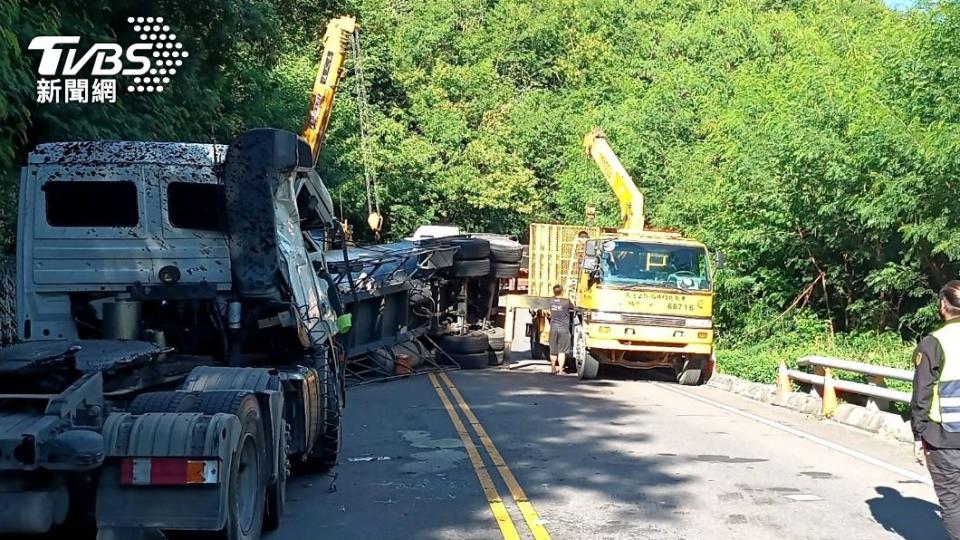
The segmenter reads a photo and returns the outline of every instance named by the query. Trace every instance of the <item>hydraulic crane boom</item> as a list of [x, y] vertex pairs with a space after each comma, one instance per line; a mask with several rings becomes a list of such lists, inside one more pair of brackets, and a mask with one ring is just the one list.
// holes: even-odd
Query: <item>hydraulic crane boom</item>
[[593, 158], [619, 201], [621, 212], [621, 230], [625, 232], [639, 232], [644, 230], [644, 197], [606, 140], [605, 134], [598, 127], [585, 136], [584, 143], [587, 155]]
[[310, 96], [307, 117], [302, 134], [311, 147], [313, 162], [317, 162], [329, 121], [337, 88], [342, 76], [345, 58], [350, 42], [358, 30], [354, 16], [344, 16], [331, 20], [328, 24], [323, 39], [323, 49], [319, 69]]

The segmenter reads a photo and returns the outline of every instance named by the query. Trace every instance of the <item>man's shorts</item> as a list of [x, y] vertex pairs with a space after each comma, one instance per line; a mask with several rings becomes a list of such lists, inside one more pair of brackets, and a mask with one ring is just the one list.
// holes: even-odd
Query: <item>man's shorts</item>
[[571, 336], [569, 332], [555, 330], [551, 328], [549, 336], [549, 343], [550, 355], [557, 355], [561, 353], [569, 353], [571, 349]]

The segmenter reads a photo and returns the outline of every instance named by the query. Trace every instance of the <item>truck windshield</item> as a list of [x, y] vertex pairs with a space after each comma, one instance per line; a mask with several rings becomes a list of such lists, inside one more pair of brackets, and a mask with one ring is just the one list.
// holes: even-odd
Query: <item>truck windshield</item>
[[601, 283], [606, 286], [616, 288], [634, 288], [653, 287], [703, 291], [710, 290], [711, 286], [706, 250], [699, 247], [630, 241], [612, 241], [606, 246], [601, 255]]

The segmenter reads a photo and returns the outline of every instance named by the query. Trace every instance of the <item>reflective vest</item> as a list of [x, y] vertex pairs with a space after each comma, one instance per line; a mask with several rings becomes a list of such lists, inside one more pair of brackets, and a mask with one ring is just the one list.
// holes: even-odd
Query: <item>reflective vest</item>
[[942, 356], [938, 379], [933, 391], [933, 396], [929, 416], [930, 420], [941, 425], [946, 432], [960, 432], [960, 323], [951, 323], [932, 333], [942, 348]]

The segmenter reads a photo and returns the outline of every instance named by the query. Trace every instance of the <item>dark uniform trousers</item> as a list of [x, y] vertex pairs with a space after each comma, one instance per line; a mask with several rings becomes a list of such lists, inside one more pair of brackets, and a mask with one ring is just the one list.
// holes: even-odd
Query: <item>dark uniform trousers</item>
[[927, 465], [940, 503], [943, 522], [951, 540], [960, 540], [960, 449], [946, 448], [929, 448], [925, 453]]

